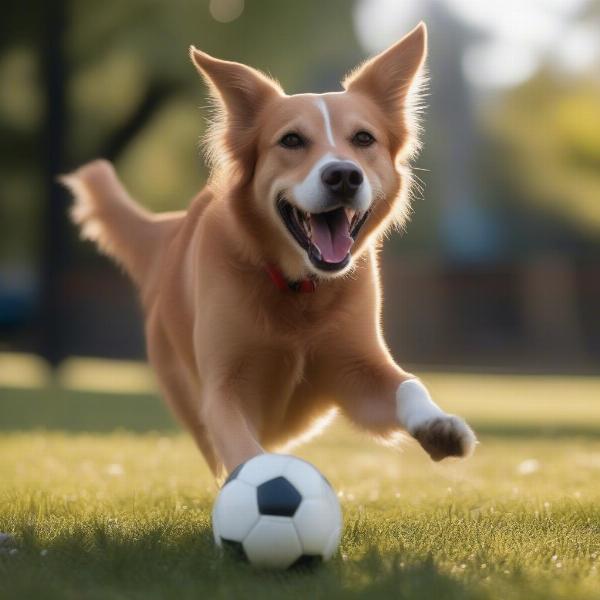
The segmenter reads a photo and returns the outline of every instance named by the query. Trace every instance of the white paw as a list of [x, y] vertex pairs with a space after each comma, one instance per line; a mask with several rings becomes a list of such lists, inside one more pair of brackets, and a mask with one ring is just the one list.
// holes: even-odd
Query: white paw
[[443, 415], [426, 421], [410, 432], [413, 436], [429, 454], [434, 461], [439, 461], [447, 457], [467, 457], [473, 453], [477, 441], [474, 433], [464, 420], [454, 415]]

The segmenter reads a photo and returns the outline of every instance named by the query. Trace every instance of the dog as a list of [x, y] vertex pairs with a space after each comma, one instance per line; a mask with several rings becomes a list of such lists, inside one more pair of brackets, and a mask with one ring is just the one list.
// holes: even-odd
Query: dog
[[426, 26], [422, 22], [399, 42], [362, 64], [343, 80], [343, 92], [286, 95], [275, 81], [247, 65], [217, 59], [191, 46], [190, 58], [208, 86], [215, 110], [205, 141], [211, 176], [187, 211], [151, 215], [129, 197], [108, 161], [95, 161], [62, 178], [75, 197], [71, 213], [82, 234], [122, 265], [138, 288], [144, 313], [148, 357], [167, 403], [190, 432], [217, 479], [265, 450], [283, 449], [319, 433], [337, 411], [346, 415], [353, 423], [382, 439], [403, 432], [415, 438], [434, 460], [469, 456], [477, 443], [474, 433], [461, 418], [445, 413], [432, 399], [423, 383], [394, 362], [384, 342], [380, 324], [381, 300], [378, 252], [383, 235], [394, 225], [404, 226], [408, 218], [411, 180], [410, 162], [417, 149], [419, 97], [427, 46]]

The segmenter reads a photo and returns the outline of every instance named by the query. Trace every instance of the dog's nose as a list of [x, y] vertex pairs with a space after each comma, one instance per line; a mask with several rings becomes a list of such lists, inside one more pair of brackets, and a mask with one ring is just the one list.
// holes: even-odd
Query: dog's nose
[[321, 173], [321, 179], [330, 192], [337, 196], [345, 198], [352, 198], [356, 193], [362, 183], [364, 178], [362, 173], [355, 163], [347, 161], [340, 161], [331, 163], [324, 168]]

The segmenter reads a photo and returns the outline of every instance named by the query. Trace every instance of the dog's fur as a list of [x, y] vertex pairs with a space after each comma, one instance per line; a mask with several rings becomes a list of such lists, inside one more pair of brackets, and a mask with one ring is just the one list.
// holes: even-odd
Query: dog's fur
[[[422, 23], [398, 43], [362, 65], [343, 81], [344, 92], [287, 96], [273, 80], [242, 64], [218, 60], [191, 47], [191, 59], [210, 87], [216, 110], [207, 141], [212, 178], [186, 211], [153, 216], [131, 201], [108, 162], [96, 161], [63, 178], [76, 198], [72, 214], [83, 234], [123, 265], [139, 288], [143, 305], [149, 358], [170, 407], [190, 431], [215, 475], [220, 475], [266, 449], [279, 448], [314, 434], [338, 409], [359, 426], [382, 438], [407, 429], [436, 461], [447, 456], [465, 456], [472, 451], [476, 439], [463, 420], [443, 413], [429, 398], [423, 386], [402, 386], [415, 378], [394, 363], [384, 343], [380, 327], [380, 291], [377, 246], [385, 231], [393, 224], [404, 224], [409, 209], [410, 159], [417, 145], [416, 97], [426, 52], [426, 30]], [[354, 200], [345, 203], [348, 218], [370, 207], [370, 214], [356, 238], [348, 262], [331, 269], [320, 269], [291, 235], [275, 206], [282, 196], [293, 206], [316, 213], [329, 207], [318, 176], [324, 163], [349, 160], [365, 177]], [[289, 281], [312, 278], [318, 287], [312, 295], [277, 289], [264, 267], [275, 264]], [[288, 132], [301, 133], [304, 145], [299, 148], [282, 147], [281, 138]], [[369, 146], [358, 145], [354, 134], [364, 129], [376, 139]]]

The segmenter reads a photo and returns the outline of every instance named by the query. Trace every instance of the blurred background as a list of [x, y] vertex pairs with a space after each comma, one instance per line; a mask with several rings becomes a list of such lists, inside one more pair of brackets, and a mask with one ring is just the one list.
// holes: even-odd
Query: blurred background
[[600, 365], [600, 0], [355, 0], [284, 2], [280, 0], [117, 0], [91, 1], [29, 0], [5, 5], [0, 27], [0, 353], [36, 355], [52, 367], [73, 356], [140, 360], [145, 356], [140, 314], [133, 287], [113, 264], [80, 241], [66, 217], [67, 199], [54, 177], [100, 155], [113, 161], [128, 188], [139, 201], [156, 212], [184, 207], [207, 177], [197, 145], [205, 124], [205, 91], [186, 55], [190, 42], [214, 55], [251, 64], [277, 77], [288, 93], [337, 90], [342, 75], [361, 60], [393, 43], [423, 18], [430, 31], [430, 84], [423, 151], [416, 164], [419, 181], [412, 220], [405, 234], [391, 236], [384, 249], [385, 332], [394, 354], [403, 364], [481, 371], [599, 373]]

